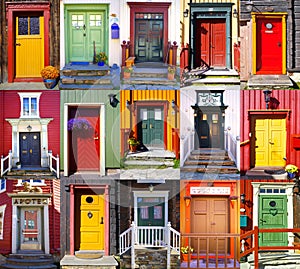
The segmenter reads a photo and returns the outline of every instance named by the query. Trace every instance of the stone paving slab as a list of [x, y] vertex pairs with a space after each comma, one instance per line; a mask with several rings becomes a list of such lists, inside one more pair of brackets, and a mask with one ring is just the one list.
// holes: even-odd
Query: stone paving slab
[[155, 169], [152, 168], [148, 169], [135, 169], [121, 170], [120, 179], [135, 180], [144, 180], [146, 184], [145, 180], [153, 182], [156, 180], [165, 181], [163, 180], [174, 179], [179, 179], [180, 177], [180, 170], [179, 168], [175, 169], [173, 168]]
[[73, 255], [65, 255], [60, 262], [61, 266], [92, 266], [90, 265], [99, 266], [104, 266], [108, 268], [109, 268], [110, 265], [113, 268], [118, 265], [118, 263], [113, 256], [103, 256], [102, 258], [90, 259], [80, 259]]
[[187, 179], [210, 180], [239, 180], [240, 178], [240, 174], [228, 174], [210, 173], [203, 173], [185, 172], [181, 172], [180, 175], [180, 179], [185, 180], [183, 179]]

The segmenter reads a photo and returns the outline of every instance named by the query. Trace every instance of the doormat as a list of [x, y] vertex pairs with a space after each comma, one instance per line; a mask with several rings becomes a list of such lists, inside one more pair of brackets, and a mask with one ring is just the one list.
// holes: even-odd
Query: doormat
[[89, 62], [71, 62], [71, 65], [89, 65]]

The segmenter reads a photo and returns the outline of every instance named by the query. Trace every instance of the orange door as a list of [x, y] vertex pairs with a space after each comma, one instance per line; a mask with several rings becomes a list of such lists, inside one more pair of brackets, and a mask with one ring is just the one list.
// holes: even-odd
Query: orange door
[[69, 119], [83, 120], [87, 120], [90, 128], [79, 131], [69, 131], [69, 140], [71, 143], [69, 144], [70, 156], [70, 172], [83, 171], [99, 171], [100, 167], [100, 136], [100, 120], [99, 115], [100, 113], [99, 108], [78, 107], [76, 108], [72, 108], [70, 112]]
[[256, 53], [256, 74], [282, 74], [282, 18], [257, 18], [257, 30]]
[[225, 19], [214, 19], [216, 20], [199, 19], [196, 23], [196, 44], [195, 53], [196, 51], [195, 60], [195, 67], [206, 65], [212, 67], [226, 67], [226, 26]]
[[[229, 218], [228, 197], [198, 197], [192, 199], [192, 208], [191, 231], [193, 233], [229, 233]], [[199, 253], [216, 253], [217, 248], [218, 246], [218, 252], [220, 255], [229, 252], [229, 248], [225, 238], [219, 239], [217, 240], [213, 237], [209, 239], [204, 238], [200, 240], [199, 245], [200, 248]], [[198, 252], [198, 243], [196, 238], [192, 242], [192, 246], [195, 250], [195, 252]]]

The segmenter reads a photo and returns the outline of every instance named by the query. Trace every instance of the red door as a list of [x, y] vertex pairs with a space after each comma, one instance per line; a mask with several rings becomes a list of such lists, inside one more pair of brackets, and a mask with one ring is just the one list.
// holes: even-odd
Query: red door
[[282, 22], [281, 18], [257, 18], [257, 29], [256, 54], [256, 74], [282, 74]]
[[100, 113], [99, 108], [77, 107], [75, 108], [71, 108], [69, 115], [69, 119], [74, 119], [78, 120], [83, 119], [88, 121], [90, 128], [77, 131], [69, 131], [69, 146], [70, 172], [83, 171], [99, 171], [100, 167], [100, 143], [99, 145], [100, 138], [99, 136], [100, 132], [100, 119], [99, 117]]
[[226, 24], [225, 19], [217, 19], [213, 20], [199, 19], [196, 23], [196, 37], [195, 60], [195, 67], [199, 67], [205, 65], [212, 67], [226, 67]]

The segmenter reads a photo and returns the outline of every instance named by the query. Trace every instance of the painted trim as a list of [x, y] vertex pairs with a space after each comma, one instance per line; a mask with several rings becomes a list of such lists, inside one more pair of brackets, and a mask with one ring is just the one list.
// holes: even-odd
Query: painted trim
[[[49, 27], [50, 23], [50, 2], [23, 2], [21, 3], [13, 2], [6, 3], [7, 23], [8, 27], [7, 32], [8, 38], [7, 36], [8, 44], [8, 59], [7, 63], [8, 73], [8, 83], [14, 82], [15, 76], [15, 48], [14, 44], [15, 34], [15, 14], [20, 12], [37, 11], [42, 11], [44, 18], [44, 64], [45, 66], [49, 65], [50, 49], [49, 33], [50, 31]], [[42, 81], [41, 77], [38, 81]], [[18, 81], [22, 81], [19, 78]], [[28, 78], [25, 80], [28, 81]]]
[[138, 2], [140, 3], [132, 2], [127, 2], [130, 8], [130, 43], [132, 44], [132, 48], [131, 55], [129, 56], [134, 56], [135, 50], [135, 13], [144, 12], [149, 14], [149, 10], [154, 13], [163, 13], [164, 18], [163, 25], [163, 62], [165, 62], [168, 48], [168, 32], [169, 12], [169, 8], [171, 4], [172, 3], [162, 3], [154, 2], [156, 3], [150, 2]]
[[165, 222], [164, 227], [166, 227], [168, 222], [168, 201], [169, 191], [155, 191], [155, 190], [151, 192], [149, 191], [133, 191], [134, 201], [134, 220], [136, 225], [138, 226], [138, 222], [137, 224], [138, 218], [138, 211], [137, 198], [140, 197], [163, 197], [165, 201], [164, 200], [165, 208], [165, 214], [164, 218]]
[[[294, 183], [278, 183], [272, 182], [274, 183], [262, 182], [252, 182], [251, 184], [253, 188], [253, 212], [252, 216], [253, 220], [253, 225], [252, 230], [256, 225], [258, 228], [259, 204], [258, 206], [259, 201], [259, 197], [260, 193], [259, 192], [260, 188], [267, 187], [272, 188], [270, 187], [276, 188], [285, 189], [286, 193], [285, 194], [281, 193], [278, 194], [281, 195], [286, 195], [287, 197], [287, 206], [288, 210], [293, 208], [293, 191]], [[293, 211], [294, 210], [289, 210], [290, 214], [288, 214], [287, 219], [287, 228], [293, 228]], [[288, 235], [288, 246], [293, 246], [294, 238], [296, 236], [292, 235], [294, 234], [289, 232]], [[290, 253], [293, 253], [293, 250], [289, 250]], [[272, 195], [277, 195], [273, 193]]]
[[257, 31], [257, 27], [256, 18], [271, 18], [269, 19], [276, 18], [281, 18], [282, 20], [282, 74], [286, 74], [286, 66], [287, 62], [286, 51], [287, 46], [286, 33], [287, 28], [286, 23], [287, 13], [283, 12], [273, 13], [264, 12], [260, 13], [256, 12], [252, 12], [251, 14], [252, 22], [252, 49], [254, 57], [252, 57], [252, 73], [254, 76], [257, 72], [256, 67], [257, 62], [256, 61], [257, 49], [256, 51]]
[[69, 164], [68, 143], [69, 143], [68, 138], [68, 130], [67, 126], [68, 120], [68, 113], [69, 107], [75, 106], [99, 108], [100, 112], [99, 116], [100, 120], [100, 128], [99, 132], [100, 140], [100, 168], [99, 172], [101, 176], [105, 176], [106, 169], [105, 164], [106, 166], [105, 153], [106, 148], [105, 145], [105, 104], [101, 103], [65, 103], [64, 106], [64, 119], [63, 123], [64, 127], [63, 129], [64, 153], [63, 168], [64, 166], [64, 176], [67, 177], [69, 176]]

